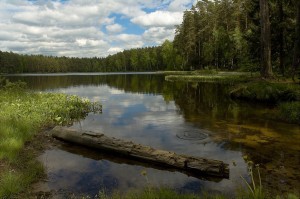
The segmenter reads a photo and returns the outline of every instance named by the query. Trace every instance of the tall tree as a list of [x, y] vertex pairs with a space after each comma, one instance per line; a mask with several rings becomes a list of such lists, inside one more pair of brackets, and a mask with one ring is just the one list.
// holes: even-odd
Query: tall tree
[[260, 15], [261, 35], [261, 75], [266, 78], [269, 78], [273, 76], [271, 61], [271, 35], [270, 26], [269, 13], [269, 9], [268, 0], [260, 0]]
[[297, 4], [297, 9], [296, 26], [296, 39], [294, 48], [293, 65], [293, 76], [292, 74], [293, 79], [293, 81], [297, 71], [297, 68], [299, 68], [300, 62], [300, 1], [298, 1]]

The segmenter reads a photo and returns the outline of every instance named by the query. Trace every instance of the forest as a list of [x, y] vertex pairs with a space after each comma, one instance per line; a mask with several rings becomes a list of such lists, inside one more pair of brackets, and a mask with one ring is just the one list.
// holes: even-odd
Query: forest
[[174, 41], [170, 41], [166, 40], [161, 46], [125, 50], [116, 54], [100, 58], [96, 57], [90, 58], [60, 57], [37, 55], [23, 55], [10, 52], [0, 52], [0, 73], [71, 72], [104, 72], [127, 71], [147, 71], [170, 70], [193, 70], [206, 69], [252, 71], [260, 71], [263, 76], [272, 76], [273, 72], [285, 76], [290, 76], [295, 74], [299, 69], [299, 51], [300, 46], [299, 19], [300, 1], [294, 0], [221, 0], [215, 1], [203, 0], [198, 2], [191, 9], [184, 12], [182, 23], [176, 27], [176, 31]]

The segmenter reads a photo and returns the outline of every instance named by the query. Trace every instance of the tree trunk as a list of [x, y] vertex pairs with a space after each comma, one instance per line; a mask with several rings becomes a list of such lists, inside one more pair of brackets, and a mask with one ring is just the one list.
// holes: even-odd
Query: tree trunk
[[269, 11], [268, 0], [260, 0], [260, 15], [261, 35], [261, 73], [262, 77], [267, 78], [272, 77], [273, 75], [271, 63], [271, 35], [270, 30]]
[[284, 18], [283, 14], [283, 4], [282, 0], [279, 0], [278, 3], [279, 19], [280, 28], [279, 39], [279, 57], [279, 64], [280, 70], [283, 76], [285, 76], [285, 72], [284, 57], [284, 33], [283, 22]]
[[293, 63], [293, 73], [292, 77], [295, 82], [295, 78], [294, 80], [298, 67], [299, 69], [300, 59], [300, 1], [298, 1], [297, 4], [297, 10], [296, 27], [296, 39], [294, 48]]
[[198, 43], [198, 64], [201, 70], [202, 69], [203, 69], [202, 65], [201, 52], [201, 41], [199, 38]]
[[225, 178], [229, 178], [229, 165], [217, 160], [212, 160], [190, 156], [177, 154], [173, 152], [165, 151], [156, 149], [131, 142], [118, 139], [112, 137], [108, 137], [103, 134], [97, 134], [89, 132], [80, 132], [65, 127], [57, 126], [51, 132], [52, 136], [55, 138], [74, 143], [96, 149], [111, 151], [117, 153], [136, 159], [159, 164], [163, 166], [166, 166], [189, 172], [194, 172], [203, 176], [211, 176]]

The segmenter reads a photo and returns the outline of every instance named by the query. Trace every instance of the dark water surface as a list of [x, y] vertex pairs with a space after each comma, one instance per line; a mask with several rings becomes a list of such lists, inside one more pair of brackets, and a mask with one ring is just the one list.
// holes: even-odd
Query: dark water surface
[[[239, 188], [246, 188], [241, 176], [248, 180], [247, 161], [251, 161], [259, 165], [264, 186], [276, 193], [299, 190], [300, 186], [300, 129], [299, 125], [286, 124], [270, 119], [273, 112], [273, 107], [234, 101], [226, 96], [227, 85], [207, 83], [166, 82], [163, 75], [146, 73], [142, 74], [86, 74], [35, 75], [9, 76], [10, 81], [20, 80], [27, 82], [30, 88], [38, 91], [59, 92], [77, 95], [101, 102], [103, 106], [103, 114], [89, 114], [85, 119], [74, 124], [72, 128], [105, 133], [106, 135], [128, 140], [161, 149], [174, 151], [179, 153], [221, 160], [230, 164], [230, 179], [201, 179], [184, 174], [177, 171], [168, 171], [156, 166], [125, 159], [112, 154], [104, 154], [68, 144], [64, 144], [56, 149], [46, 151], [40, 158], [47, 168], [48, 176], [48, 181], [40, 184], [40, 191], [55, 191], [62, 195], [70, 193], [96, 195], [100, 190], [125, 192], [131, 189], [137, 189], [149, 186], [164, 186], [173, 188], [180, 192], [186, 192], [201, 193], [202, 191], [226, 194], [230, 195]], [[146, 171], [146, 177], [140, 173]]]

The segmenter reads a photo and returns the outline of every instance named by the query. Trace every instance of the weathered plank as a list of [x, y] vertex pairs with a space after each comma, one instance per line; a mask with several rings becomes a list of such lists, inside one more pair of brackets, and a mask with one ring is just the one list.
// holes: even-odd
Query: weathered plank
[[105, 136], [104, 134], [97, 134], [90, 132], [82, 132], [72, 129], [64, 127], [58, 126], [51, 130], [52, 137], [69, 142], [74, 143], [85, 146], [90, 148], [113, 151], [136, 159], [157, 163], [166, 166], [190, 172], [197, 172], [198, 175], [201, 174], [205, 175], [225, 178], [229, 178], [229, 165], [221, 161], [179, 154], [173, 152], [156, 149], [148, 146], [145, 146], [128, 141], [123, 140], [112, 137]]

